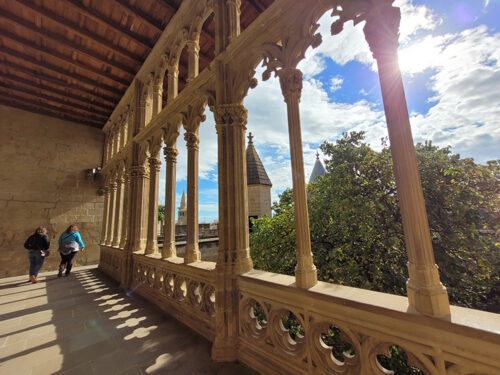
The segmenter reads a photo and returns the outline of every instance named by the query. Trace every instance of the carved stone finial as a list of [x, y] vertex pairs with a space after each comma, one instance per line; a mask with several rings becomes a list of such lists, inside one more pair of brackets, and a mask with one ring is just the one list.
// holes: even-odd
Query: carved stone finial
[[320, 152], [316, 151], [316, 159], [319, 160], [319, 153]]
[[251, 132], [249, 132], [248, 138], [248, 142], [249, 144], [253, 144], [253, 137]]

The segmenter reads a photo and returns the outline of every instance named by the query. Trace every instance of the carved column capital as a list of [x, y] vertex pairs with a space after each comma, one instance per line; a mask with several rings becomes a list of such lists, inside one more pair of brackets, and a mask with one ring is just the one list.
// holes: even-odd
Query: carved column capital
[[389, 5], [374, 8], [366, 17], [366, 23], [363, 30], [373, 56], [377, 61], [384, 58], [396, 59], [397, 49], [399, 45], [398, 39], [399, 35], [399, 28], [401, 17], [400, 9]]
[[165, 147], [164, 148], [164, 154], [166, 162], [171, 163], [176, 163], [177, 159], [178, 152], [176, 148], [175, 147], [167, 146]]
[[223, 104], [214, 106], [214, 115], [217, 126], [240, 126], [246, 129], [247, 117], [247, 109], [241, 104]]
[[277, 72], [279, 79], [282, 92], [286, 103], [289, 99], [294, 98], [300, 100], [302, 88], [302, 73], [299, 69], [295, 68], [283, 68]]
[[117, 189], [117, 184], [116, 180], [115, 180], [111, 182], [109, 186], [110, 191], [116, 191]]
[[150, 157], [148, 158], [150, 169], [151, 171], [156, 170], [157, 172], [160, 170], [161, 164], [161, 160], [155, 157]]
[[196, 132], [188, 131], [184, 134], [184, 140], [185, 138], [187, 148], [189, 149], [198, 150], [199, 148], [199, 138]]
[[149, 178], [149, 173], [148, 168], [147, 168], [144, 166], [132, 166], [130, 169], [130, 174], [131, 178]]
[[198, 55], [200, 50], [199, 43], [197, 40], [190, 40], [186, 42], [186, 44], [188, 53]]

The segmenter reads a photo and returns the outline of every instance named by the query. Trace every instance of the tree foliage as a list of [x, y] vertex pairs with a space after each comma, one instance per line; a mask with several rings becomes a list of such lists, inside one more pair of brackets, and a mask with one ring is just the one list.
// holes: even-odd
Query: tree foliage
[[[320, 280], [402, 295], [406, 294], [407, 260], [403, 230], [392, 166], [390, 149], [383, 140], [382, 151], [375, 151], [366, 144], [362, 131], [345, 134], [334, 144], [326, 142], [320, 147], [325, 155], [326, 174], [308, 185], [308, 200], [312, 251]], [[498, 312], [499, 273], [498, 266], [500, 245], [498, 241], [500, 196], [500, 167], [498, 161], [489, 162], [486, 166], [475, 164], [472, 159], [462, 159], [448, 148], [440, 148], [428, 142], [415, 146], [436, 260], [440, 268], [441, 280], [447, 287], [452, 304]], [[283, 191], [273, 206], [274, 217], [255, 219], [250, 239], [252, 257], [256, 268], [293, 275], [296, 264], [292, 190]]]

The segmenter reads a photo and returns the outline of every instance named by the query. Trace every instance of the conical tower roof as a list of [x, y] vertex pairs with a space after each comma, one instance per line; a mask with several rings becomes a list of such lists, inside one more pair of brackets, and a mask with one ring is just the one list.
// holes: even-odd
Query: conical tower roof
[[261, 161], [253, 144], [253, 137], [250, 132], [248, 138], [249, 139], [248, 144], [246, 151], [247, 177], [247, 185], [264, 185], [273, 186]]
[[181, 199], [181, 202], [179, 208], [181, 209], [185, 209], [186, 207], [186, 200], [185, 191], [183, 191]]
[[309, 183], [313, 182], [318, 176], [324, 176], [326, 173], [324, 167], [319, 158], [319, 154], [320, 153], [316, 152], [316, 161], [312, 172], [310, 176]]

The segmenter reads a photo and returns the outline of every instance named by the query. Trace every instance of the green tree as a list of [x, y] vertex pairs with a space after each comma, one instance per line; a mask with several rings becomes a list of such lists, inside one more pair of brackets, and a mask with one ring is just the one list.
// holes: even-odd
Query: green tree
[[164, 221], [165, 217], [165, 206], [163, 205], [158, 205], [158, 220], [160, 221]]
[[[335, 144], [325, 142], [321, 147], [324, 154], [327, 174], [308, 185], [308, 198], [312, 249], [320, 280], [402, 295], [406, 294], [407, 262], [403, 231], [389, 149], [384, 141], [380, 152], [372, 150], [365, 142], [363, 133], [344, 134]], [[497, 160], [485, 166], [475, 164], [472, 159], [462, 159], [447, 148], [439, 148], [428, 142], [415, 146], [436, 260], [440, 268], [442, 282], [448, 287], [451, 303], [464, 306], [492, 311], [499, 310], [496, 304], [500, 277], [498, 272], [499, 246], [498, 240], [500, 196], [499, 182], [500, 168]], [[256, 268], [293, 275], [296, 262], [292, 191], [288, 189], [282, 193], [278, 202], [273, 203], [274, 217], [255, 219], [250, 239], [252, 257]]]

